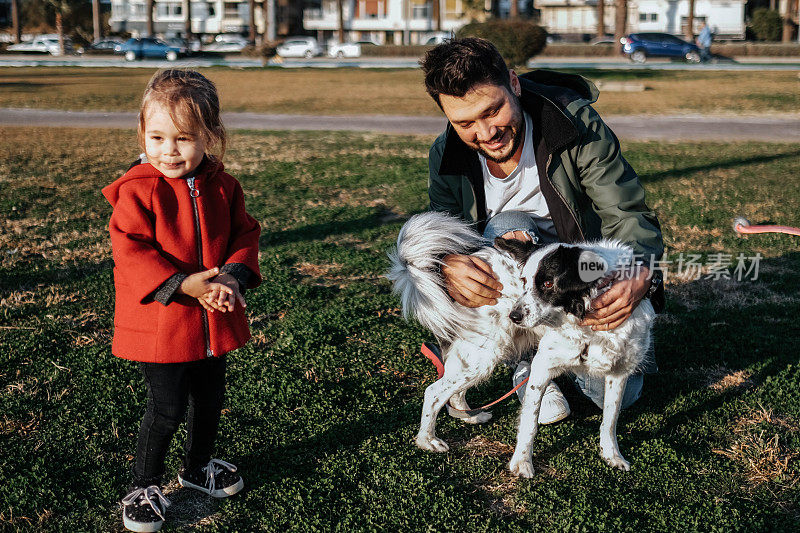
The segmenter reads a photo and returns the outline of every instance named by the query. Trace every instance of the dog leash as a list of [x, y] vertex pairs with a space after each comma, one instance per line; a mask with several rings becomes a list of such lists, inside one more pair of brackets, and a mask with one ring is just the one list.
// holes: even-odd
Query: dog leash
[[[513, 394], [528, 382], [529, 376], [524, 379], [511, 390], [496, 400], [479, 408], [464, 410], [455, 408], [448, 402], [447, 406], [449, 411], [455, 411], [460, 413], [464, 413], [466, 417], [470, 417], [488, 411], [490, 407], [504, 400]], [[421, 351], [433, 364], [437, 371], [437, 379], [441, 379], [444, 374], [444, 363], [439, 348], [435, 344], [424, 342], [421, 347]], [[458, 418], [465, 418], [461, 416], [455, 416]]]
[[747, 219], [743, 217], [736, 217], [734, 220], [734, 231], [739, 234], [779, 233], [800, 236], [800, 228], [777, 225], [751, 225]]

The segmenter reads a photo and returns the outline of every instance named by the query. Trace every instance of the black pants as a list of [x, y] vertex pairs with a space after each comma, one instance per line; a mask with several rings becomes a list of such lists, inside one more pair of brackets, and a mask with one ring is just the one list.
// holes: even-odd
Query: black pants
[[173, 436], [184, 418], [188, 406], [187, 430], [188, 434], [183, 462], [185, 469], [192, 469], [207, 464], [211, 457], [217, 432], [224, 397], [226, 360], [224, 356], [186, 363], [139, 363], [147, 388], [147, 402], [146, 411], [141, 424], [133, 473], [134, 486], [160, 485], [165, 469], [165, 457]]

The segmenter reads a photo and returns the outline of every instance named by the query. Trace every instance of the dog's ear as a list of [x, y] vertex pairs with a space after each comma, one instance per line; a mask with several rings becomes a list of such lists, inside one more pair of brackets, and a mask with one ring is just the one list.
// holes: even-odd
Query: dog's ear
[[500, 237], [496, 237], [494, 241], [494, 246], [499, 250], [509, 254], [520, 264], [524, 263], [536, 248], [538, 246], [532, 241], [525, 241], [513, 239], [504, 239]]

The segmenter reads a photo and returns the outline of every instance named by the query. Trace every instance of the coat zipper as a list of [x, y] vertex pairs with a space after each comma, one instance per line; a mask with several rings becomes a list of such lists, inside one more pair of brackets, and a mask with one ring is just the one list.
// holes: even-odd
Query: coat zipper
[[[190, 177], [186, 179], [189, 190], [193, 208], [198, 257], [198, 263], [200, 271], [204, 270], [203, 259], [200, 221], [197, 200], [199, 196], [199, 192], [195, 185], [195, 177]], [[206, 345], [206, 357], [213, 357], [214, 355], [210, 345], [210, 339], [208, 315], [205, 308], [201, 308], [202, 314], [205, 343]]]
[[552, 160], [552, 153], [548, 155], [548, 159], [546, 163], [545, 170], [545, 176], [552, 186], [553, 190], [555, 190], [565, 207], [572, 217], [581, 236], [581, 240], [585, 241], [586, 239], [585, 235], [582, 228], [577, 219], [577, 217], [568, 204], [565, 198], [561, 192], [554, 184], [549, 174], [549, 167]]

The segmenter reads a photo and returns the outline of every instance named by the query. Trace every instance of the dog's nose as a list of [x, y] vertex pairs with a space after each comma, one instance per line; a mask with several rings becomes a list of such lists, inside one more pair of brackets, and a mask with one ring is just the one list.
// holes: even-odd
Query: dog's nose
[[522, 320], [523, 316], [520, 312], [516, 310], [512, 310], [509, 315], [510, 320], [516, 324], [519, 324]]

